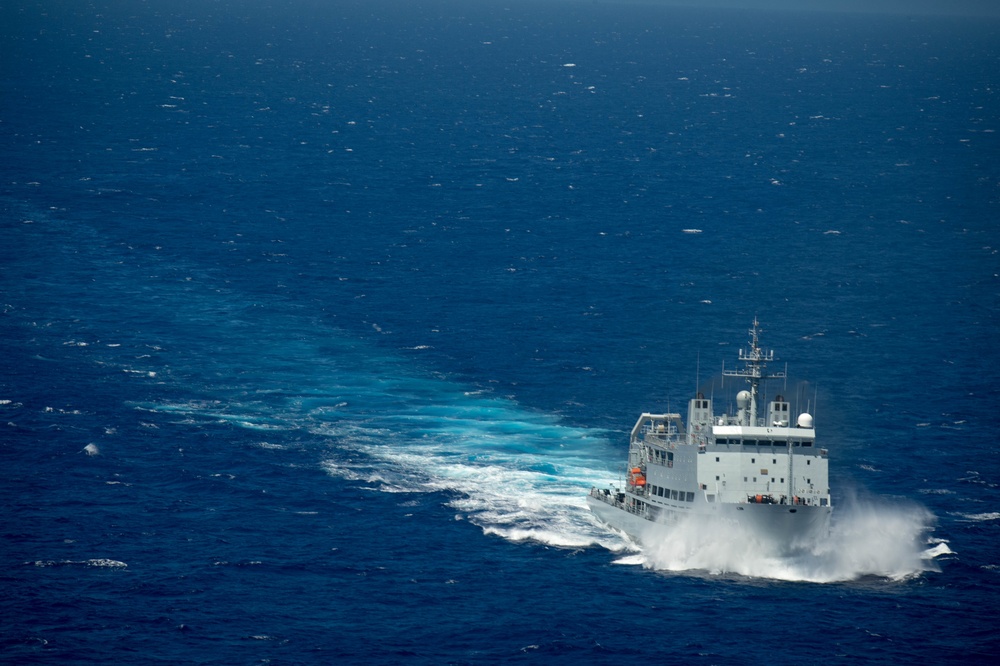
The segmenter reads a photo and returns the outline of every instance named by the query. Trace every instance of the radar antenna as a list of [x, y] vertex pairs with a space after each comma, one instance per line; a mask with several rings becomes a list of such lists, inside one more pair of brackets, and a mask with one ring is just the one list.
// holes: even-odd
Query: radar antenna
[[733, 377], [744, 377], [750, 386], [750, 402], [749, 407], [744, 417], [744, 426], [758, 426], [757, 407], [761, 383], [768, 379], [787, 377], [785, 372], [778, 372], [771, 374], [766, 373], [766, 364], [775, 361], [773, 350], [762, 350], [759, 345], [759, 336], [762, 331], [755, 316], [752, 328], [748, 330], [750, 337], [750, 350], [741, 349], [739, 353], [739, 360], [744, 363], [744, 368], [735, 370], [724, 370], [722, 375]]

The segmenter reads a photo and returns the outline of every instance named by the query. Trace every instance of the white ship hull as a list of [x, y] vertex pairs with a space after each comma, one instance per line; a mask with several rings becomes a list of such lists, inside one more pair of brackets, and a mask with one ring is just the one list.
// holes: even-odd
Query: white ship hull
[[653, 545], [676, 537], [679, 530], [689, 530], [694, 526], [718, 541], [753, 544], [776, 554], [789, 554], [809, 547], [829, 534], [831, 507], [754, 504], [725, 504], [705, 505], [685, 510], [672, 510], [666, 506], [653, 521], [605, 500], [598, 492], [587, 497], [588, 507], [601, 521], [644, 545]]

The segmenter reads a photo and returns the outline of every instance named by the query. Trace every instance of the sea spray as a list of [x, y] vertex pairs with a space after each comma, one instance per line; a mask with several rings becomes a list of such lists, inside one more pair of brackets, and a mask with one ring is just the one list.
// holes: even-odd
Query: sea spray
[[695, 517], [684, 520], [671, 529], [669, 538], [643, 542], [641, 559], [632, 558], [629, 563], [640, 563], [650, 569], [672, 571], [701, 571], [713, 574], [735, 574], [748, 577], [823, 583], [849, 581], [871, 576], [900, 580], [938, 569], [934, 558], [952, 551], [940, 540], [932, 548], [928, 538], [935, 522], [933, 514], [918, 504], [875, 498], [860, 498], [853, 495], [843, 499], [836, 509], [829, 534], [803, 544], [792, 553], [781, 552], [777, 544], [741, 525]]
[[796, 570], [802, 574], [803, 579], [824, 582], [851, 580], [867, 576], [878, 576], [896, 580], [906, 579], [927, 571], [938, 571], [933, 557], [951, 552], [943, 542], [929, 550], [929, 536], [936, 522], [933, 514], [921, 505], [908, 501], [854, 496], [849, 494], [834, 513], [835, 518], [829, 537], [817, 543], [811, 553], [796, 562]]

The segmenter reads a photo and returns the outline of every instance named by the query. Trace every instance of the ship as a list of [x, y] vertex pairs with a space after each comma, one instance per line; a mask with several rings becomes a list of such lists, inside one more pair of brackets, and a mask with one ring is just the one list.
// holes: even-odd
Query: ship
[[707, 525], [740, 539], [751, 538], [758, 544], [766, 544], [776, 553], [794, 553], [828, 534], [832, 509], [828, 477], [828, 450], [817, 445], [814, 417], [804, 410], [791, 422], [792, 404], [777, 392], [770, 400], [765, 392], [767, 380], [787, 380], [787, 370], [771, 372], [767, 368], [776, 362], [774, 351], [760, 348], [761, 329], [756, 317], [749, 331], [749, 347], [739, 349], [740, 368], [722, 371], [723, 384], [731, 377], [739, 387], [734, 404], [716, 415], [713, 398], [698, 392], [688, 402], [685, 422], [680, 413], [642, 413], [631, 430], [626, 468], [617, 485], [591, 488], [587, 501], [589, 508], [603, 522], [645, 545], [669, 538], [681, 523]]

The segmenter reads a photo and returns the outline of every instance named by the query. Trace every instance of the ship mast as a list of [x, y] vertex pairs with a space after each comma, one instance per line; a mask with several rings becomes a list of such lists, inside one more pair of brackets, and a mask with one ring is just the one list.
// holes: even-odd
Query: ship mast
[[739, 360], [743, 362], [745, 367], [737, 370], [724, 370], [723, 376], [744, 377], [750, 386], [749, 397], [749, 409], [745, 411], [742, 426], [758, 426], [757, 408], [760, 385], [764, 380], [775, 378], [785, 378], [785, 372], [778, 372], [771, 374], [766, 374], [766, 364], [775, 360], [773, 350], [763, 351], [759, 345], [759, 335], [761, 331], [757, 318], [755, 317], [752, 328], [748, 331], [750, 335], [750, 350], [740, 349]]

